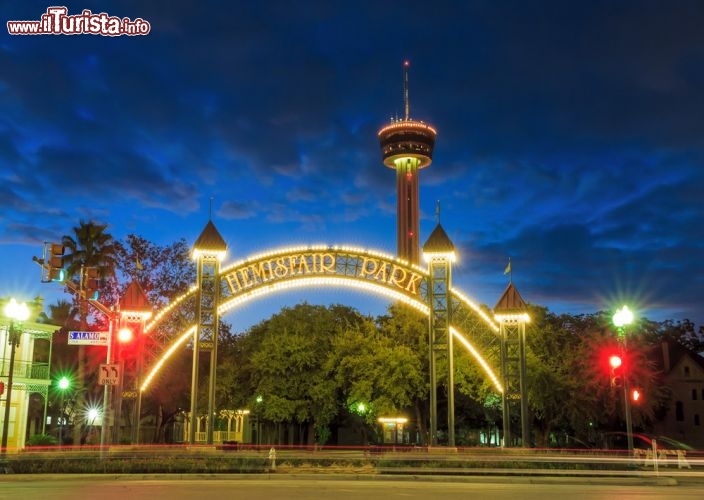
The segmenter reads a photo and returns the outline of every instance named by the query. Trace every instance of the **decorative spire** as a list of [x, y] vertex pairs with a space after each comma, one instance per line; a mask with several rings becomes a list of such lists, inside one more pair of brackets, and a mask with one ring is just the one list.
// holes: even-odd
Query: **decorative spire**
[[120, 300], [119, 305], [121, 311], [140, 312], [151, 312], [152, 308], [145, 293], [137, 280], [131, 281]]
[[494, 308], [495, 314], [506, 313], [525, 312], [527, 308], [527, 305], [512, 282], [507, 287]]
[[227, 249], [227, 245], [211, 220], [210, 219], [194, 244], [193, 249], [193, 258], [197, 258], [199, 254], [219, 255], [223, 257]]
[[424, 254], [436, 254], [440, 253], [445, 254], [454, 254], [455, 249], [454, 245], [440, 224], [438, 223], [433, 231], [423, 246], [422, 250]]

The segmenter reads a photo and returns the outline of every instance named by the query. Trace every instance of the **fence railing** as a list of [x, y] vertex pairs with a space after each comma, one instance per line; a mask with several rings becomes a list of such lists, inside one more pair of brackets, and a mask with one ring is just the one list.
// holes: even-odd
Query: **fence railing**
[[[242, 439], [242, 434], [231, 431], [213, 431], [213, 443], [223, 443], [227, 441], [237, 441]], [[205, 443], [207, 440], [207, 432], [195, 432], [195, 439], [197, 443]]]
[[[15, 360], [13, 368], [13, 377], [22, 378], [44, 380], [49, 380], [49, 364], [45, 362], [35, 362], [19, 361]], [[3, 360], [0, 364], [0, 377], [6, 377], [9, 375], [9, 360]]]

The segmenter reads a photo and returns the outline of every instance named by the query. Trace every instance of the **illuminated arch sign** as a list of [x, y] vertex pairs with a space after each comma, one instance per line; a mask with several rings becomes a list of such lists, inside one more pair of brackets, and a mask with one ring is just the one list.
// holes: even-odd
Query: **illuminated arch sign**
[[427, 289], [427, 271], [397, 260], [391, 256], [359, 249], [344, 247], [307, 247], [303, 248], [290, 249], [259, 255], [223, 268], [221, 271], [223, 307], [228, 300], [263, 286], [274, 285], [300, 279], [311, 281], [311, 278], [336, 278], [371, 283], [412, 298], [424, 300]]
[[[221, 315], [238, 306], [263, 296], [293, 288], [331, 286], [349, 287], [383, 296], [395, 301], [401, 301], [429, 316], [428, 297], [428, 271], [386, 254], [358, 248], [337, 246], [310, 246], [276, 250], [254, 256], [222, 267], [219, 274], [220, 297], [218, 311]], [[487, 360], [487, 353], [495, 351], [498, 346], [498, 327], [487, 314], [459, 291], [453, 288], [451, 294], [453, 316], [450, 330], [453, 336], [470, 352], [499, 391], [503, 390], [497, 376]], [[194, 333], [193, 325], [176, 338], [171, 338], [147, 373], [142, 390], [146, 389], [173, 352], [187, 343]], [[145, 333], [156, 332], [161, 321], [195, 297], [197, 289], [195, 285], [187, 292], [157, 313], [152, 321], [145, 326]]]

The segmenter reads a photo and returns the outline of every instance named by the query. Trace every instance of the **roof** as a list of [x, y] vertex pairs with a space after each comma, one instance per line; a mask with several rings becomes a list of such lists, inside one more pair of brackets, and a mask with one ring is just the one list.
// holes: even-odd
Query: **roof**
[[[653, 357], [659, 368], [663, 370], [666, 375], [671, 372], [678, 363], [686, 356], [703, 369], [704, 369], [704, 358], [696, 352], [680, 344], [671, 338], [663, 337], [660, 343], [655, 344], [653, 351]], [[665, 348], [667, 351], [667, 360], [665, 357]]]
[[[30, 321], [21, 322], [21, 331], [24, 333], [30, 334], [34, 336], [49, 336], [56, 331], [61, 329], [62, 327], [57, 325], [41, 323], [37, 323]], [[0, 329], [9, 328], [11, 320], [0, 314]]]
[[205, 251], [223, 252], [227, 249], [227, 245], [211, 220], [207, 224], [194, 244], [194, 249]]
[[120, 301], [119, 305], [121, 311], [151, 311], [152, 309], [149, 303], [146, 295], [139, 283], [135, 280], [130, 283]]
[[447, 253], [454, 252], [455, 248], [453, 244], [440, 224], [437, 225], [423, 246], [422, 249], [424, 253]]
[[527, 305], [512, 282], [507, 287], [494, 308], [494, 313], [500, 312], [519, 311], [527, 309]]

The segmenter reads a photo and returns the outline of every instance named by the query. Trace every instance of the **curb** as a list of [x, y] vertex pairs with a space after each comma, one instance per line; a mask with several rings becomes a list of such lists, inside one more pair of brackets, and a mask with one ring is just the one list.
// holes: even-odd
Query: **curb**
[[676, 486], [681, 483], [673, 477], [582, 476], [516, 475], [465, 475], [461, 476], [443, 475], [394, 474], [292, 473], [230, 474], [209, 474], [205, 473], [183, 474], [109, 474], [10, 474], [0, 475], [0, 482], [32, 482], [40, 480], [58, 481], [63, 480], [133, 480], [137, 481], [154, 480], [194, 480], [198, 479], [219, 480], [272, 480], [361, 481], [402, 481], [464, 483], [488, 483], [543, 484], [638, 485], [667, 486]]

